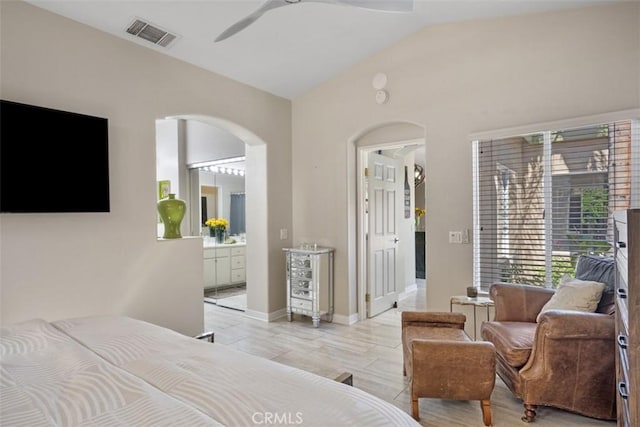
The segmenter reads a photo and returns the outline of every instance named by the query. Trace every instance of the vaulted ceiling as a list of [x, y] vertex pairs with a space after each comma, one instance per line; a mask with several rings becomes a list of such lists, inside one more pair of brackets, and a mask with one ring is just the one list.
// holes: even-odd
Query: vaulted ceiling
[[[389, 13], [333, 4], [309, 2], [289, 5], [269, 11], [244, 30], [225, 40], [214, 44], [214, 39], [228, 27], [257, 9], [264, 2], [252, 0], [58, 0], [26, 0], [32, 4], [165, 54], [215, 72], [279, 96], [291, 99], [341, 72], [354, 64], [428, 25], [441, 23], [538, 12], [610, 2], [606, 0], [416, 0], [412, 13]], [[129, 34], [125, 31], [137, 18], [176, 35], [176, 39], [166, 47], [157, 46], [141, 38]]]

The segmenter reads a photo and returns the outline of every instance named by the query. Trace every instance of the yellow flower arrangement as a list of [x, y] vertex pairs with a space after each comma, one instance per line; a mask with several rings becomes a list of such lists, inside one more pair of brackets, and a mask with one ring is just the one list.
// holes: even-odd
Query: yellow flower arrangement
[[224, 232], [228, 226], [229, 224], [228, 220], [227, 220], [223, 218], [210, 218], [206, 220], [205, 225], [211, 228], [212, 229]]
[[415, 207], [415, 216], [419, 218], [425, 215], [426, 214], [426, 210], [425, 208]]

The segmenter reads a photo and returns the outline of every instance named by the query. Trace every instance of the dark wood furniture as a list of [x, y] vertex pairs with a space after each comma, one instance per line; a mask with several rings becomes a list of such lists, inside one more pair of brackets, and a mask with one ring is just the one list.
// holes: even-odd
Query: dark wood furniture
[[617, 382], [617, 418], [618, 426], [631, 427], [640, 425], [640, 342], [639, 338], [640, 328], [640, 208], [615, 212], [614, 217], [615, 221], [616, 293], [616, 360]]
[[206, 332], [205, 332], [195, 336], [194, 338], [202, 340], [206, 340], [211, 343], [214, 343], [215, 335], [216, 334], [212, 331], [208, 331]]
[[426, 279], [425, 255], [426, 233], [423, 231], [415, 231], [415, 260], [416, 278]]
[[339, 375], [339, 376], [335, 378], [335, 381], [351, 386], [353, 386], [353, 375], [349, 372], [344, 372]]

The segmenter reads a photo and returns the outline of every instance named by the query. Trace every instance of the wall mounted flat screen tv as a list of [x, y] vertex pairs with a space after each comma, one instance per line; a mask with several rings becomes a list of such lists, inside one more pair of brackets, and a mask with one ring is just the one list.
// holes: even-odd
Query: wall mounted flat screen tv
[[108, 145], [108, 119], [18, 103], [0, 99], [0, 212], [5, 213], [105, 212], [110, 212]]

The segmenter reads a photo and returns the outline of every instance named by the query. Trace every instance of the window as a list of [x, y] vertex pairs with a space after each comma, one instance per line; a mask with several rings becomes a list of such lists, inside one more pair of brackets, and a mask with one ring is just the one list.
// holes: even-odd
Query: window
[[637, 199], [637, 194], [632, 194], [632, 181], [639, 168], [637, 161], [632, 168], [632, 121], [623, 121], [563, 130], [553, 130], [499, 139], [474, 141], [474, 281], [476, 286], [487, 289], [492, 283], [500, 281], [556, 287], [563, 275], [574, 271], [577, 258], [583, 254], [605, 255], [612, 253], [613, 211], [630, 208]]

